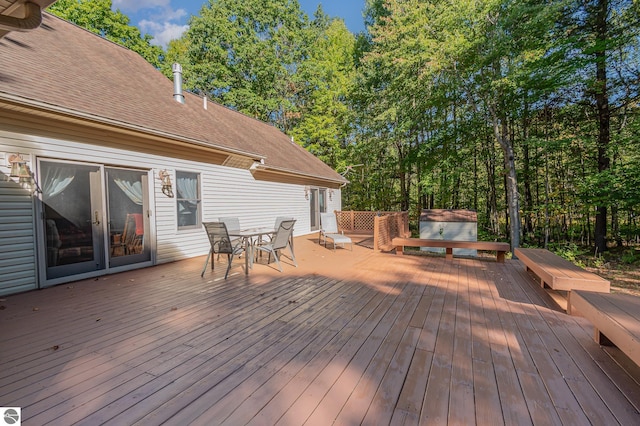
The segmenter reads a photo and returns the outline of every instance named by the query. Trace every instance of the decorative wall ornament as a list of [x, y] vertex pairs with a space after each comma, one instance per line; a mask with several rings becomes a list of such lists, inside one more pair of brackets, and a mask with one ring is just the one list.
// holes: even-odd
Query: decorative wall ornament
[[162, 183], [162, 193], [168, 197], [173, 198], [174, 196], [172, 188], [172, 183], [170, 178], [170, 174], [166, 169], [162, 169], [164, 170], [159, 171], [158, 176]]
[[10, 168], [10, 177], [18, 178], [18, 183], [22, 188], [31, 192], [32, 193], [41, 192], [35, 177], [28, 164], [27, 160], [25, 160], [22, 154], [17, 153], [15, 154], [9, 154], [7, 158], [7, 162]]

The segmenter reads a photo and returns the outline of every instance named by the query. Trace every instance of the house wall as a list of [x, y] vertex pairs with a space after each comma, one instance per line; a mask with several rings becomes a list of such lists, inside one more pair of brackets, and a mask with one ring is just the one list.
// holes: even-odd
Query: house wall
[[[68, 140], [0, 131], [0, 152], [23, 154], [30, 159], [31, 168], [37, 173], [37, 158], [79, 161], [112, 166], [152, 170], [153, 178], [150, 183], [152, 263], [163, 263], [206, 254], [209, 249], [208, 241], [203, 229], [177, 231], [176, 200], [162, 194], [158, 171], [165, 169], [170, 172], [175, 191], [175, 170], [200, 173], [203, 221], [214, 221], [223, 216], [239, 216], [242, 227], [272, 226], [276, 216], [291, 216], [296, 219], [295, 236], [310, 233], [309, 202], [305, 197], [304, 185], [258, 181], [254, 179], [250, 171], [168, 156], [141, 153], [93, 144], [85, 144]], [[29, 194], [8, 178], [9, 169], [4, 163], [1, 168], [0, 201], [0, 295], [37, 288], [37, 255], [35, 223], [35, 203]], [[329, 211], [341, 209], [340, 190], [334, 190], [333, 200], [327, 200]], [[105, 145], [114, 146], [108, 140]], [[116, 272], [107, 270], [100, 273]]]
[[17, 184], [5, 178], [9, 175], [9, 169], [3, 167], [0, 171], [0, 294], [4, 294], [29, 290], [35, 288], [36, 278], [36, 253], [34, 227], [33, 202], [31, 196]]

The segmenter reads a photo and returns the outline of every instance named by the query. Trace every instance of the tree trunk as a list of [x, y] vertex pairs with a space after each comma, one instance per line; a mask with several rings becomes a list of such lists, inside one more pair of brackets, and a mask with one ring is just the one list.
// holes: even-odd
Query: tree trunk
[[492, 141], [487, 134], [484, 140], [486, 143], [486, 157], [485, 161], [487, 181], [489, 191], [486, 198], [486, 216], [488, 220], [488, 226], [494, 234], [499, 234], [499, 222], [497, 204], [497, 193], [495, 171], [496, 167], [495, 165], [494, 150], [491, 144]]
[[523, 240], [527, 241], [530, 236], [533, 236], [533, 223], [532, 219], [533, 201], [531, 186], [532, 178], [530, 163], [530, 153], [528, 137], [529, 137], [530, 119], [529, 106], [528, 102], [525, 102], [522, 123], [523, 155], [523, 162], [524, 180], [523, 184], [524, 194], [524, 206], [525, 214], [524, 221]]
[[473, 208], [477, 213], [478, 209], [478, 195], [479, 191], [478, 187], [479, 179], [479, 173], [477, 161], [478, 161], [478, 150], [476, 144], [478, 143], [477, 140], [474, 143], [473, 158], [474, 162], [473, 169], [473, 177], [474, 175], [473, 184], [474, 188], [473, 197]]
[[548, 248], [550, 232], [550, 215], [549, 206], [550, 202], [549, 195], [550, 191], [549, 172], [548, 156], [545, 150], [544, 159], [545, 177], [544, 182], [545, 206], [544, 213], [545, 211], [544, 230], [544, 249]]
[[[520, 236], [521, 228], [519, 206], [519, 200], [517, 182], [517, 176], [515, 166], [515, 159], [513, 147], [509, 135], [506, 120], [502, 119], [502, 126], [493, 107], [490, 107], [490, 112], [492, 117], [494, 136], [503, 150], [504, 158], [506, 182], [506, 189], [508, 201], [508, 208], [510, 223], [509, 231], [510, 233], [511, 251], [514, 253], [514, 249], [520, 246]], [[515, 253], [512, 257], [516, 258]]]
[[[610, 166], [610, 160], [608, 152], [608, 148], [610, 140], [610, 113], [607, 86], [607, 81], [606, 44], [608, 33], [607, 28], [608, 0], [599, 0], [595, 14], [596, 46], [595, 59], [596, 57], [596, 73], [595, 92], [598, 121], [597, 155], [598, 167], [598, 171], [602, 173], [608, 170]], [[601, 199], [599, 204], [596, 208], [595, 229], [595, 249], [597, 254], [600, 254], [607, 250], [607, 206]]]
[[530, 151], [528, 142], [525, 142], [523, 149], [524, 149], [524, 190], [525, 216], [524, 221], [525, 223], [523, 237], [527, 241], [529, 236], [533, 236], [534, 233], [532, 216], [533, 204], [533, 199], [531, 187], [532, 175], [530, 165]]

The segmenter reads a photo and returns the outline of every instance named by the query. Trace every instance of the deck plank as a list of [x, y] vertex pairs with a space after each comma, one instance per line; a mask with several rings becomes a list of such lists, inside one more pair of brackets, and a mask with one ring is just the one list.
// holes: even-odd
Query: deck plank
[[441, 306], [434, 307], [436, 315], [440, 315], [437, 322], [426, 325], [429, 327], [433, 326], [432, 332], [435, 337], [435, 343], [431, 367], [423, 402], [423, 408], [420, 419], [420, 423], [443, 423], [447, 421], [449, 414], [449, 405], [451, 394], [451, 368], [453, 356], [455, 321], [455, 307], [457, 296], [454, 290], [455, 282], [452, 272], [458, 272], [455, 268], [456, 262], [450, 262], [441, 272], [437, 284], [439, 289], [442, 293]]
[[466, 261], [459, 261], [458, 266], [458, 272], [456, 292], [458, 294], [455, 315], [454, 346], [452, 364], [452, 385], [450, 405], [456, 409], [451, 410], [448, 417], [451, 424], [475, 424], [475, 411], [473, 377], [473, 366], [470, 303], [470, 289], [468, 272], [465, 266]]
[[257, 425], [394, 424], [640, 424], [640, 379], [638, 371], [621, 362], [615, 348], [602, 348], [593, 341], [589, 321], [564, 314], [518, 261], [497, 262], [462, 258], [445, 261], [441, 256], [380, 254], [354, 243], [354, 251], [329, 251], [310, 238], [301, 237], [295, 242], [299, 268], [288, 265], [283, 273], [260, 263], [246, 277], [238, 264], [227, 281], [223, 279], [224, 267], [199, 277], [204, 257], [6, 297], [0, 315], [0, 395], [3, 404], [22, 407], [24, 424], [253, 424]]
[[[523, 353], [517, 334], [513, 327], [512, 320], [507, 314], [508, 309], [506, 305], [509, 296], [504, 286], [497, 286], [504, 281], [499, 268], [489, 266], [485, 276], [493, 282], [483, 299], [487, 323], [493, 325], [489, 331], [489, 342], [491, 349], [492, 362], [495, 373], [501, 403], [502, 413], [505, 424], [532, 424], [532, 415], [528, 408], [528, 402], [520, 381], [522, 373], [528, 371], [528, 354]], [[502, 293], [506, 293], [503, 298]]]
[[[264, 365], [265, 357], [261, 356], [255, 372], [249, 378], [238, 383], [232, 382], [226, 384], [219, 392], [223, 390], [220, 400], [214, 407], [208, 407], [214, 396], [210, 391], [200, 399], [206, 399], [205, 406], [206, 410], [199, 417], [192, 419], [199, 423], [208, 424], [219, 423], [228, 418], [235, 410], [239, 402], [247, 398], [268, 381], [272, 379], [272, 385], [279, 381], [291, 379], [298, 371], [287, 371], [286, 367], [295, 359], [296, 365], [305, 364], [318, 354], [320, 348], [326, 344], [348, 324], [350, 305], [349, 298], [371, 297], [372, 294], [365, 295], [366, 289], [362, 289], [346, 298], [344, 293], [337, 292], [330, 302], [322, 306], [316, 305], [311, 308], [316, 313], [311, 317], [295, 317], [296, 326], [307, 333], [294, 339], [291, 344], [285, 346], [274, 361]], [[341, 314], [332, 315], [332, 322], [321, 327], [321, 320], [333, 311]], [[190, 420], [184, 416], [180, 416], [180, 421]], [[322, 301], [327, 303], [327, 298]], [[233, 378], [237, 382], [238, 378]]]
[[[308, 344], [303, 350], [290, 360], [279, 370], [270, 376], [268, 380], [258, 386], [249, 386], [246, 390], [246, 397], [240, 405], [236, 399], [229, 406], [234, 410], [226, 416], [222, 413], [209, 412], [208, 415], [215, 416], [218, 423], [234, 425], [247, 423], [257, 415], [274, 397], [274, 389], [286, 389], [303, 381], [298, 379], [308, 370], [312, 371], [318, 369], [320, 360], [326, 359], [325, 354], [336, 350], [335, 348], [345, 344], [347, 340], [380, 303], [384, 296], [368, 292], [360, 297], [370, 297], [369, 301], [357, 316], [351, 319], [347, 309], [342, 315], [338, 316], [332, 325], [324, 330], [319, 337], [314, 340], [312, 344]], [[297, 392], [283, 392], [287, 394], [297, 394]], [[351, 332], [347, 332], [347, 327], [353, 328]], [[344, 337], [340, 340], [339, 336], [342, 332]], [[231, 392], [230, 397], [235, 397]]]
[[[145, 350], [144, 348], [139, 351], [125, 352], [121, 355], [116, 351], [111, 353], [111, 358], [122, 362], [124, 367], [135, 368], [135, 371], [146, 371], [145, 368], [152, 368], [158, 364], [155, 359], [147, 360], [147, 355], [159, 353], [154, 350]], [[116, 370], [108, 370], [101, 376], [96, 377], [90, 382], [99, 382], [99, 389], [114, 389], [113, 394], [118, 395], [122, 393], [127, 394], [126, 389], [119, 387], [123, 382], [127, 383], [132, 371], [125, 371], [115, 375]], [[206, 336], [196, 336], [189, 342], [195, 348], [207, 348], [205, 341], [226, 340], [216, 346], [216, 352], [224, 349], [227, 344], [233, 343], [233, 340], [226, 338], [224, 333], [221, 337], [213, 335], [213, 333], [223, 331], [224, 327], [217, 330], [208, 332]], [[179, 365], [180, 369], [191, 368], [190, 377], [197, 377], [201, 372], [196, 368], [204, 362], [202, 355], [197, 353], [197, 350], [190, 350], [188, 360]], [[268, 319], [261, 321], [246, 322], [246, 328], [264, 326], [275, 327], [279, 324]], [[161, 375], [162, 381], [166, 382], [175, 378], [173, 369], [168, 369], [166, 374]], [[89, 392], [83, 392], [81, 399], [76, 398], [75, 405], [79, 405], [84, 400], [89, 401], [93, 394]], [[76, 419], [71, 415], [66, 415], [62, 420]], [[282, 315], [284, 309], [275, 311], [274, 315]], [[154, 386], [158, 386], [158, 380], [149, 380]], [[241, 341], [240, 348], [250, 345]], [[80, 387], [85, 385], [85, 380], [79, 382]], [[233, 335], [237, 335], [236, 331], [230, 326]], [[202, 345], [198, 344], [198, 339], [204, 340]], [[143, 359], [136, 355], [143, 354]], [[129, 343], [122, 347], [130, 347]], [[170, 367], [163, 364], [164, 369]], [[184, 370], [179, 373], [184, 375]], [[140, 364], [144, 359], [145, 363]], [[229, 350], [234, 350], [233, 346]], [[104, 377], [104, 382], [100, 380]], [[100, 397], [105, 398], [105, 394]], [[73, 411], [78, 412], [77, 408]], [[242, 349], [234, 349], [239, 351]]]
[[388, 294], [377, 293], [375, 298], [360, 311], [361, 315], [354, 318], [344, 332], [339, 334], [327, 345], [289, 382], [263, 407], [251, 421], [250, 424], [273, 424], [284, 415], [289, 408], [297, 401], [298, 397], [312, 385], [320, 373], [326, 369], [335, 357], [356, 351], [368, 338], [383, 318], [393, 302], [393, 298]]
[[482, 299], [490, 296], [489, 286], [490, 282], [486, 276], [486, 266], [478, 267], [471, 262], [467, 262], [468, 273], [470, 278], [469, 283], [470, 305], [470, 314], [472, 337], [472, 362], [475, 403], [475, 423], [479, 425], [493, 425], [504, 424], [495, 372], [491, 357], [491, 351], [489, 343], [489, 329], [490, 325], [487, 321]]
[[[372, 333], [373, 339], [368, 338], [364, 345], [358, 350], [353, 359], [353, 367], [345, 369], [327, 391], [326, 395], [309, 418], [309, 424], [321, 424], [334, 417], [337, 424], [350, 424], [352, 421], [344, 418], [358, 417], [367, 418], [371, 409], [378, 411], [379, 415], [391, 417], [392, 413], [386, 403], [389, 396], [376, 392], [381, 390], [380, 385], [384, 378], [387, 368], [393, 368], [392, 357], [403, 341], [403, 337], [414, 310], [418, 302], [422, 286], [409, 284], [403, 293], [398, 296], [394, 305], [388, 311], [389, 316], [383, 319]], [[337, 394], [342, 396], [337, 403], [333, 395]], [[380, 406], [372, 406], [373, 400], [377, 400]]]
[[[544, 319], [540, 312], [529, 306], [520, 305], [514, 308], [521, 319], [520, 322], [524, 334], [531, 336], [536, 334], [544, 347], [539, 349], [542, 357], [546, 353], [551, 354], [550, 360], [553, 362], [583, 410], [589, 419], [596, 419], [596, 423], [607, 424], [612, 424], [616, 421], [611, 412], [606, 408], [606, 404], [602, 397], [595, 392], [593, 387], [586, 385], [589, 377], [585, 377], [583, 369], [590, 367], [588, 363], [582, 368], [575, 358], [580, 357], [581, 353], [575, 345], [571, 353], [567, 351], [567, 346], [571, 341], [564, 333], [565, 325], [559, 322], [555, 323]], [[558, 313], [543, 311], [558, 318]], [[525, 309], [533, 311], [525, 316]], [[522, 320], [527, 317], [528, 321]]]
[[[235, 336], [246, 334], [248, 339], [257, 333], [262, 336], [270, 331], [266, 327], [253, 332], [249, 328], [240, 330], [232, 330], [218, 337], [214, 336], [202, 336], [199, 341], [194, 341], [194, 348], [200, 347], [204, 348], [218, 341], [224, 340], [224, 343], [216, 343], [217, 350], [209, 349], [205, 352], [199, 353], [194, 350], [182, 357], [178, 357], [162, 367], [167, 373], [156, 372], [159, 378], [147, 384], [148, 391], [146, 393], [148, 401], [145, 405], [145, 409], [141, 410], [135, 402], [142, 399], [142, 395], [127, 395], [109, 406], [107, 411], [119, 414], [115, 419], [124, 423], [130, 423], [144, 417], [146, 412], [150, 411], [151, 406], [156, 408], [165, 404], [172, 399], [173, 392], [177, 392], [176, 388], [169, 390], [168, 386], [176, 383], [172, 380], [180, 380], [185, 371], [190, 368], [189, 374], [193, 375], [194, 379], [216, 368], [223, 368], [223, 366], [206, 361], [207, 357], [217, 358], [226, 351], [237, 354], [234, 360], [238, 360], [238, 356], [250, 352], [251, 340], [241, 339]], [[302, 304], [311, 302], [322, 296], [324, 292], [319, 293], [313, 298], [309, 298], [305, 303], [303, 295], [300, 291], [297, 295], [287, 294], [288, 298], [292, 297]], [[276, 320], [278, 325], [286, 321], [286, 312], [282, 310], [278, 311], [280, 317]], [[269, 301], [278, 304], [285, 302], [290, 305], [288, 300], [284, 299], [279, 302], [280, 297], [271, 295]], [[86, 424], [96, 424], [99, 419], [94, 416], [89, 416]], [[272, 323], [269, 319], [258, 322], [266, 325]], [[95, 413], [103, 417], [110, 418], [108, 413]], [[278, 331], [273, 331], [273, 337], [277, 336]], [[328, 281], [324, 287], [332, 284]], [[157, 393], [152, 391], [158, 389]], [[124, 407], [128, 407], [125, 412]]]

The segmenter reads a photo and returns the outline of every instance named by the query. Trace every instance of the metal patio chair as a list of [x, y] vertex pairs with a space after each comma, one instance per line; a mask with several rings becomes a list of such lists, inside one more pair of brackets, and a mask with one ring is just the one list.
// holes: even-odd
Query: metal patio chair
[[255, 245], [254, 250], [256, 250], [256, 255], [260, 251], [268, 252], [269, 256], [267, 264], [270, 262], [271, 254], [273, 254], [280, 273], [283, 271], [279, 260], [279, 252], [283, 249], [288, 247], [289, 249], [294, 266], [298, 267], [290, 241], [296, 220], [282, 220], [270, 242], [261, 242]]
[[225, 223], [226, 227], [229, 232], [238, 231], [240, 230], [240, 222], [238, 217], [219, 217], [218, 219], [220, 223], [221, 222]]
[[[243, 243], [241, 239], [232, 240], [230, 239], [226, 224], [223, 222], [204, 222], [203, 224], [210, 242], [210, 249], [202, 271], [201, 276], [204, 276], [208, 263], [213, 254], [226, 254], [228, 259], [228, 265], [225, 274], [225, 280], [227, 278], [234, 256], [241, 254], [243, 251]], [[211, 269], [214, 270], [214, 259], [211, 259]]]

